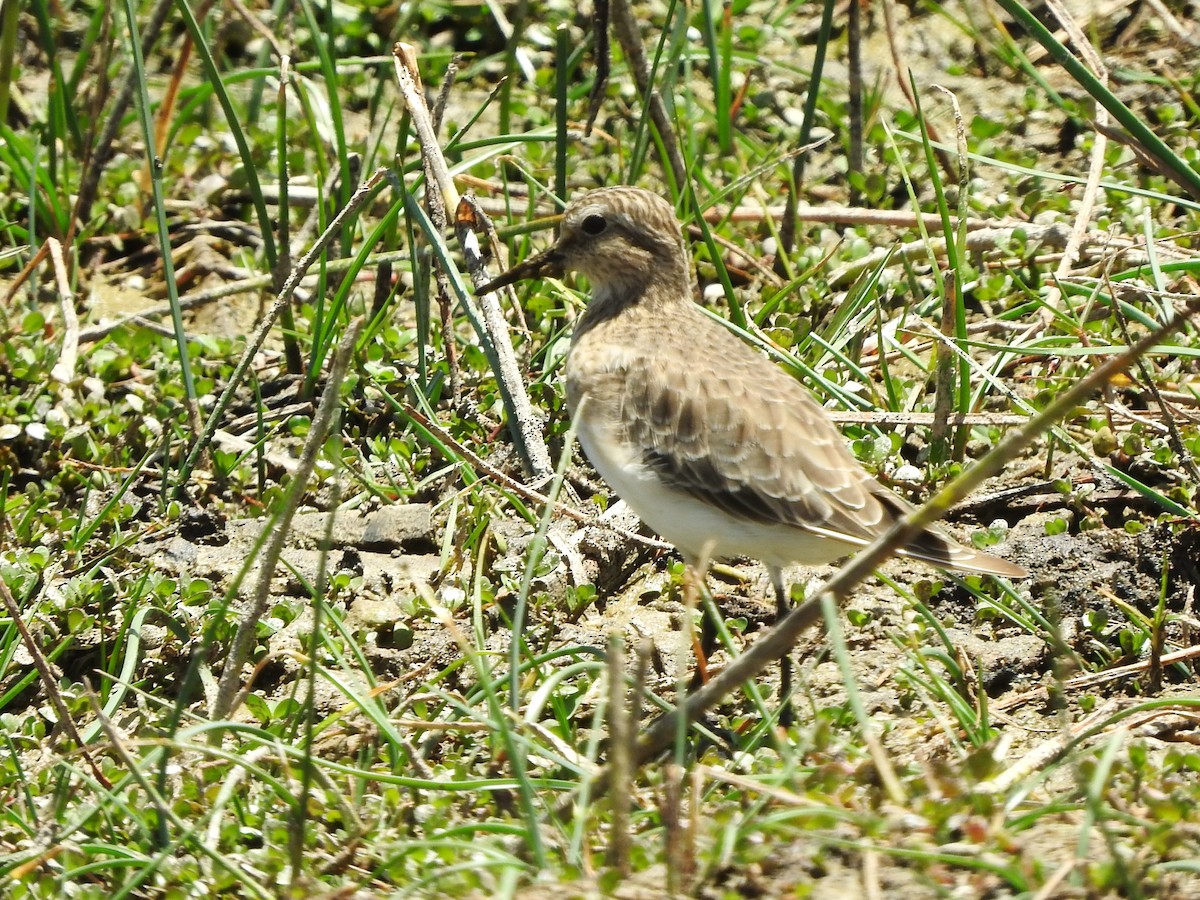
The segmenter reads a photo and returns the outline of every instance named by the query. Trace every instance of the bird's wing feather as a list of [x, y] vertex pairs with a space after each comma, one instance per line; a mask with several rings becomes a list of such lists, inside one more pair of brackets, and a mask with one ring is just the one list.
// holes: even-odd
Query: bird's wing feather
[[[854, 458], [842, 436], [806, 388], [697, 310], [685, 327], [662, 339], [686, 344], [630, 365], [620, 401], [632, 407], [619, 417], [627, 429], [626, 439], [642, 448], [644, 462], [668, 484], [742, 519], [768, 524], [784, 524], [847, 544], [847, 551], [872, 541], [911, 507], [877, 482]], [[928, 529], [903, 550], [905, 554], [951, 568], [1017, 575], [1024, 571], [995, 557], [961, 546], [935, 529]], [[687, 357], [688, 346], [714, 348], [713, 357], [694, 360], [689, 370], [680, 370], [666, 363]]]
[[[891, 518], [876, 496], [877, 484], [853, 458], [843, 438], [802, 385], [697, 310], [684, 330], [693, 346], [714, 347], [718, 352], [707, 359], [694, 359], [691, 368], [682, 371], [664, 364], [674, 353], [642, 359], [640, 377], [629, 377], [623, 399], [631, 408], [620, 419], [628, 424], [628, 440], [643, 448], [644, 462], [674, 487], [705, 500], [738, 517], [766, 524], [784, 524], [862, 542], [873, 538]], [[696, 327], [706, 330], [702, 337], [695, 333]]]

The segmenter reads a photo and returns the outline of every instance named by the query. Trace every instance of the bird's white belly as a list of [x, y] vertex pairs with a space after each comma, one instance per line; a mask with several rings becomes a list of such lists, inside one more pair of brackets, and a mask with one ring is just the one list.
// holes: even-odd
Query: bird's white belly
[[589, 460], [606, 482], [653, 531], [678, 548], [689, 562], [703, 564], [717, 558], [747, 556], [781, 568], [791, 564], [822, 565], [847, 554], [851, 547], [788, 525], [759, 523], [736, 517], [690, 494], [667, 486], [643, 463], [639, 449], [617, 439], [611, 432], [597, 427], [585, 417], [577, 426], [577, 438]]

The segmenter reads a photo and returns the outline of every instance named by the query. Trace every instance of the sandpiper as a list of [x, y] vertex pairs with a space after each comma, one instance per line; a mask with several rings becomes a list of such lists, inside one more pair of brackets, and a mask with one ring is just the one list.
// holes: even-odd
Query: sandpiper
[[[673, 207], [659, 195], [636, 187], [618, 186], [589, 191], [566, 207], [557, 241], [548, 250], [521, 263], [479, 289], [481, 294], [529, 277], [577, 271], [588, 279], [592, 296], [576, 326], [565, 372], [567, 401], [581, 446], [600, 475], [649, 527], [675, 546], [700, 577], [715, 557], [751, 557], [761, 560], [769, 571], [781, 615], [788, 607], [782, 569], [787, 565], [825, 565], [871, 542], [909, 509], [908, 504], [877, 481], [853, 456], [843, 437], [811, 394], [796, 380], [706, 314], [694, 302], [688, 254]], [[898, 552], [956, 571], [1019, 577], [1027, 572], [1013, 563], [964, 546], [932, 527]]]

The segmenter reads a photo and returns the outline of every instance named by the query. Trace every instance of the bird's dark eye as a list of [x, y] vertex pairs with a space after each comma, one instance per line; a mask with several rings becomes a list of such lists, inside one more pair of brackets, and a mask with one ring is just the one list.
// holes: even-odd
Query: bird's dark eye
[[582, 221], [581, 228], [584, 233], [591, 236], [596, 236], [604, 232], [607, 227], [607, 221], [602, 215], [596, 214], [586, 216]]

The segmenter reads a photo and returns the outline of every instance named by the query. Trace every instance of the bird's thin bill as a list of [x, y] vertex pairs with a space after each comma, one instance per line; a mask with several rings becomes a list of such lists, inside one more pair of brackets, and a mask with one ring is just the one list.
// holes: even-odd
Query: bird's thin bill
[[560, 255], [556, 248], [552, 247], [542, 253], [527, 259], [477, 289], [477, 294], [486, 294], [519, 281], [544, 275], [561, 276], [563, 272]]

